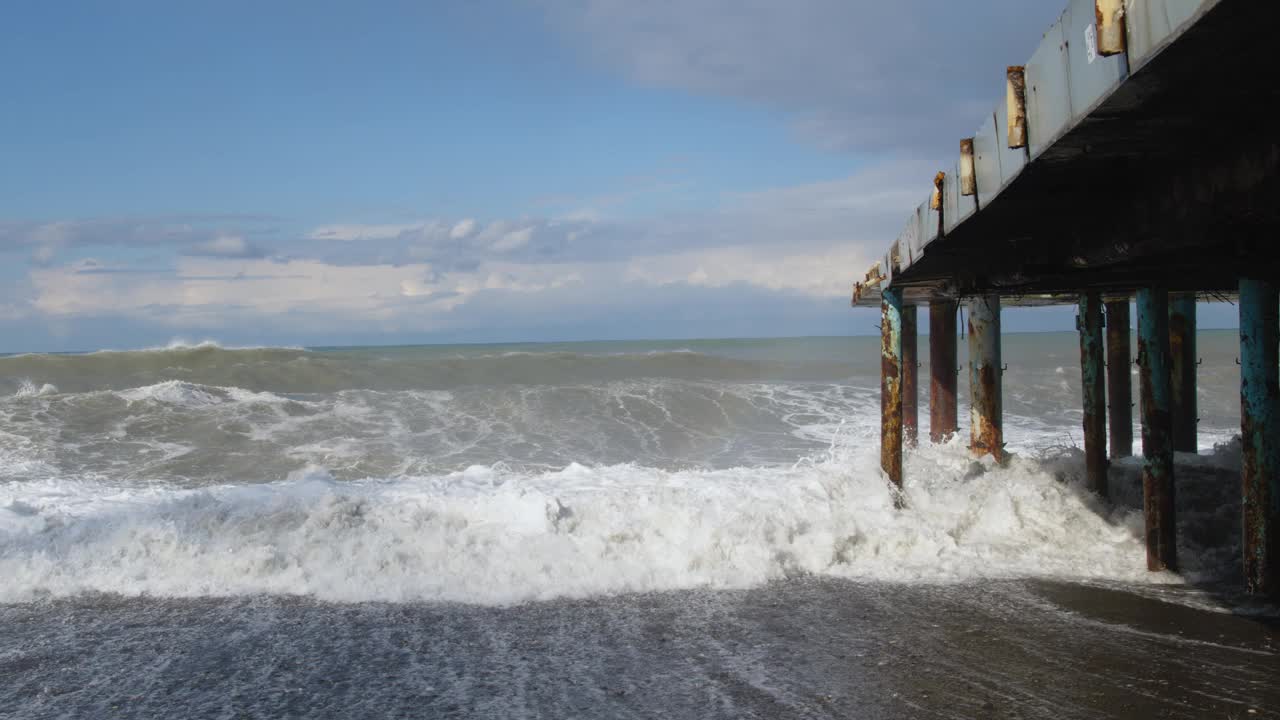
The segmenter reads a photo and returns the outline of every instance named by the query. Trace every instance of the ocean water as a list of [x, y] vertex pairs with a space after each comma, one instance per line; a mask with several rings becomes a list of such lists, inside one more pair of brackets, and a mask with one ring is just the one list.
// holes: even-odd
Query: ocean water
[[[1182, 575], [1146, 572], [1134, 461], [1115, 467], [1112, 503], [1092, 495], [1081, 482], [1078, 346], [1074, 333], [1006, 336], [1005, 427], [1012, 460], [1003, 467], [969, 457], [962, 438], [907, 453], [906, 508], [899, 511], [879, 469], [878, 338], [836, 338], [360, 348], [233, 348], [207, 342], [136, 351], [0, 356], [0, 627], [0, 713], [21, 717], [149, 716], [798, 717], [1056, 717], [1265, 715], [1278, 709], [1280, 657], [1272, 607], [1243, 605], [1231, 586], [1238, 547], [1238, 376], [1235, 332], [1206, 332], [1199, 338], [1200, 455], [1180, 458]], [[1089, 663], [1099, 647], [1113, 648], [1099, 668]], [[927, 438], [927, 397], [921, 397], [922, 433]], [[1189, 685], [1166, 675], [1203, 675]]]

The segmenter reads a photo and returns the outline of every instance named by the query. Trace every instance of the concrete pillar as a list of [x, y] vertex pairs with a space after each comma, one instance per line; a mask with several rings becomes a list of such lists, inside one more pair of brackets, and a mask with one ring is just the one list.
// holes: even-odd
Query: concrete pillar
[[931, 371], [930, 404], [930, 424], [931, 442], [944, 443], [958, 431], [957, 404], [957, 372], [956, 303], [952, 301], [931, 301], [930, 306], [930, 349]]
[[886, 289], [882, 292], [882, 302], [881, 395], [882, 427], [881, 438], [881, 465], [890, 482], [899, 490], [902, 486], [903, 410], [901, 361], [902, 357], [902, 296], [900, 290]]
[[1193, 293], [1180, 293], [1170, 297], [1170, 316], [1169, 320], [1171, 363], [1171, 399], [1173, 447], [1175, 451], [1195, 453], [1198, 449], [1196, 427], [1197, 420], [1196, 375], [1198, 362], [1196, 344], [1196, 299]]
[[1138, 349], [1144, 466], [1142, 475], [1148, 568], [1152, 570], [1177, 570], [1174, 468], [1171, 430], [1169, 324], [1168, 293], [1161, 289], [1145, 288], [1137, 292], [1138, 322]]
[[1080, 295], [1077, 327], [1079, 332], [1082, 380], [1083, 432], [1086, 461], [1086, 473], [1089, 486], [1102, 497], [1108, 497], [1107, 471], [1105, 386], [1102, 305], [1100, 296], [1096, 291]]
[[1280, 322], [1279, 295], [1276, 283], [1248, 278], [1241, 280], [1239, 288], [1242, 433], [1243, 547], [1245, 580], [1249, 591], [1280, 599], [1280, 377], [1277, 372], [1280, 359], [1277, 343]]
[[1133, 444], [1132, 417], [1132, 393], [1130, 361], [1130, 315], [1129, 300], [1127, 296], [1122, 298], [1111, 298], [1106, 301], [1107, 389], [1107, 401], [1110, 414], [1110, 458], [1131, 457]]
[[998, 295], [991, 294], [969, 299], [968, 337], [970, 364], [971, 428], [971, 451], [978, 456], [990, 454], [1000, 463], [1004, 458], [1004, 449], [1002, 425], [1002, 380], [1000, 321], [1000, 299]]
[[903, 406], [904, 441], [907, 447], [915, 447], [918, 442], [918, 339], [917, 308], [913, 305], [905, 305], [902, 309], [902, 323], [901, 327], [902, 343], [902, 384]]

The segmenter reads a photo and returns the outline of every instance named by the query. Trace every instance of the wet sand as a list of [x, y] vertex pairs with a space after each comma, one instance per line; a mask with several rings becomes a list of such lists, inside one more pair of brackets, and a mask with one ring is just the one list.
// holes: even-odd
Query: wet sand
[[685, 591], [492, 607], [421, 604], [327, 604], [288, 598], [158, 600], [99, 597], [0, 607], [0, 715], [15, 718], [76, 717], [346, 717], [743, 718], [1280, 718], [1280, 634], [1274, 609], [1252, 608], [1247, 616], [1187, 606], [1222, 601], [1182, 586], [1128, 590], [1013, 581], [940, 586], [871, 584], [801, 578], [746, 591]]

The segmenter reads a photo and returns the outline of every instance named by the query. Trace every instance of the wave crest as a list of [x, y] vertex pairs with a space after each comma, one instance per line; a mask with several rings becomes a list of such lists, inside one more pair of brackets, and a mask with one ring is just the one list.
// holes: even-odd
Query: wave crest
[[986, 466], [975, 476], [962, 447], [912, 456], [912, 476], [923, 479], [907, 488], [907, 509], [898, 511], [871, 453], [845, 454], [795, 468], [671, 472], [629, 464], [592, 468], [574, 464], [554, 473], [526, 474], [479, 466], [447, 475], [340, 483], [314, 467], [273, 484], [224, 486], [200, 490], [151, 489], [131, 490], [68, 482], [31, 483], [0, 489], [0, 574], [7, 578], [0, 600], [10, 602], [88, 592], [174, 596], [300, 594], [335, 601], [450, 601], [499, 604], [557, 597], [701, 587], [737, 588], [802, 574], [885, 581], [945, 581], [984, 577], [1041, 576], [1145, 581], [1140, 515], [1128, 512], [1102, 513], [1079, 484], [1061, 482], [1034, 462], [1015, 459], [1008, 468]]

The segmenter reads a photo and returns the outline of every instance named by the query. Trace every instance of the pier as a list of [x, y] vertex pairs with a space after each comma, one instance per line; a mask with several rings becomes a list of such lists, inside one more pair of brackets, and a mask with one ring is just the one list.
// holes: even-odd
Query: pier
[[1268, 111], [1280, 90], [1280, 64], [1271, 48], [1280, 17], [1280, 4], [1250, 0], [1072, 0], [1029, 59], [1003, 69], [1006, 92], [971, 137], [959, 139], [957, 158], [933, 177], [923, 202], [909, 214], [904, 230], [854, 287], [853, 305], [882, 308], [882, 468], [895, 487], [909, 485], [901, 458], [916, 436], [916, 307], [930, 308], [930, 441], [940, 443], [957, 433], [956, 314], [963, 307], [969, 353], [970, 445], [973, 453], [1004, 461], [1000, 317], [1004, 306], [1076, 305], [1087, 484], [1105, 497], [1109, 460], [1132, 454], [1130, 327], [1136, 324], [1145, 532], [1149, 570], [1177, 570], [1174, 451], [1196, 452], [1196, 300], [1231, 300], [1239, 307], [1244, 583], [1252, 593], [1280, 599], [1280, 377], [1277, 353], [1280, 265], [1280, 124]]

